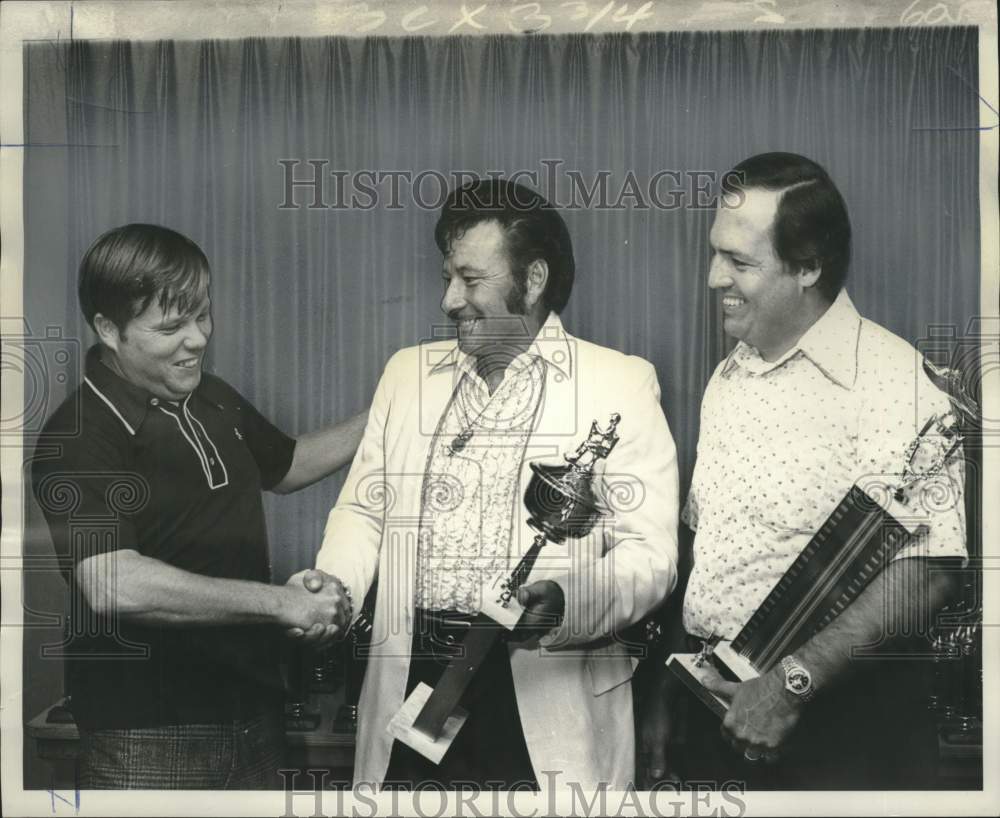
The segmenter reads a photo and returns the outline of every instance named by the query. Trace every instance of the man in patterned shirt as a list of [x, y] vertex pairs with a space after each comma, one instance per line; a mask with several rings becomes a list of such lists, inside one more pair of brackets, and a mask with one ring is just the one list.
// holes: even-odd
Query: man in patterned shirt
[[[646, 361], [570, 337], [557, 316], [569, 298], [574, 275], [572, 244], [563, 217], [537, 194], [505, 180], [473, 181], [449, 195], [434, 234], [444, 257], [442, 310], [457, 326], [457, 339], [402, 350], [390, 359], [377, 389], [364, 438], [338, 502], [330, 514], [316, 567], [340, 579], [359, 600], [379, 575], [372, 648], [360, 702], [355, 782], [415, 787], [425, 782], [498, 788], [625, 787], [633, 776], [634, 746], [630, 681], [634, 666], [617, 634], [665, 599], [676, 579], [677, 474], [674, 444], [660, 406], [656, 373]], [[418, 682], [434, 686], [481, 605], [486, 578], [510, 571], [534, 540], [522, 499], [534, 463], [558, 463], [586, 437], [593, 419], [603, 424], [620, 412], [619, 441], [606, 459], [604, 479], [594, 483], [607, 515], [588, 537], [547, 544], [517, 597], [527, 611], [509, 640], [498, 641], [477, 672], [461, 703], [470, 717], [437, 767], [387, 733], [388, 723]]]
[[[694, 563], [683, 604], [683, 625], [692, 638], [734, 638], [854, 482], [896, 482], [903, 469], [906, 451], [928, 417], [948, 411], [949, 400], [926, 379], [913, 346], [857, 313], [844, 287], [850, 253], [850, 225], [844, 201], [826, 172], [813, 161], [793, 154], [771, 153], [744, 160], [730, 175], [710, 236], [713, 252], [708, 285], [720, 295], [725, 331], [740, 342], [714, 373], [703, 399], [696, 467], [683, 519], [695, 530]], [[945, 559], [966, 557], [962, 470], [957, 464], [938, 480], [946, 499], [928, 511], [927, 532], [900, 552], [840, 616], [768, 673], [740, 684], [718, 680], [713, 690], [732, 702], [720, 736], [716, 720], [702, 704], [690, 707], [687, 778], [742, 779], [759, 788], [884, 788], [925, 786], [936, 743], [923, 696], [921, 668], [899, 643], [888, 661], [891, 636], [928, 622], [953, 591], [954, 575], [929, 568]]]

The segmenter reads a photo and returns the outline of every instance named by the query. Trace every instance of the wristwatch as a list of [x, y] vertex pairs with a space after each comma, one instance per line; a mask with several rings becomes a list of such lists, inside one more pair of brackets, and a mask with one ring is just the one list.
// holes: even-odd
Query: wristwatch
[[785, 675], [785, 689], [797, 697], [802, 702], [808, 702], [815, 696], [815, 690], [810, 672], [792, 655], [788, 655], [781, 660], [781, 665]]

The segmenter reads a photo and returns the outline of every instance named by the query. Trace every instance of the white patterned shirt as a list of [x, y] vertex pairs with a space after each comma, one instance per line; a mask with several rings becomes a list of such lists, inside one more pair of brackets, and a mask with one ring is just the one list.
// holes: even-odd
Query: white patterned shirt
[[[520, 494], [520, 471], [528, 438], [534, 427], [545, 387], [546, 361], [531, 350], [516, 357], [506, 368], [504, 378], [492, 395], [470, 356], [464, 356], [458, 364], [458, 384], [435, 432], [423, 485], [416, 571], [416, 604], [418, 608], [476, 613], [480, 610], [483, 584], [490, 578], [513, 569], [511, 542]], [[459, 441], [462, 431], [473, 433], [464, 444]]]
[[[897, 485], [906, 460], [907, 448], [931, 415], [948, 412], [949, 400], [924, 375], [916, 349], [886, 329], [860, 316], [843, 290], [831, 306], [785, 355], [775, 362], [764, 361], [755, 349], [741, 342], [716, 370], [704, 393], [695, 471], [683, 519], [696, 531], [693, 567], [684, 602], [684, 624], [690, 634], [734, 638], [852, 485]], [[939, 491], [928, 518], [929, 532], [901, 551], [899, 556], [966, 556], [962, 466], [960, 458], [936, 480]]]

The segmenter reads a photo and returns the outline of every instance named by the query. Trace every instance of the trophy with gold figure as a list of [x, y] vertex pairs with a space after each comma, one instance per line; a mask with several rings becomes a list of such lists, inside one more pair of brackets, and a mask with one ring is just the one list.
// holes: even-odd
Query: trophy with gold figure
[[926, 509], [935, 507], [951, 489], [947, 480], [937, 479], [961, 451], [965, 413], [972, 410], [967, 401], [959, 405], [953, 399], [951, 411], [930, 418], [906, 449], [904, 468], [891, 485], [853, 485], [732, 642], [712, 636], [697, 654], [671, 654], [666, 665], [716, 714], [723, 717], [729, 705], [706, 688], [701, 679], [716, 672], [731, 681], [745, 681], [765, 673], [840, 615], [904, 545], [920, 534]]
[[515, 628], [523, 611], [516, 598], [516, 591], [527, 579], [543, 547], [550, 542], [562, 543], [568, 538], [580, 538], [590, 533], [601, 514], [592, 491], [596, 463], [608, 456], [618, 442], [617, 428], [621, 416], [614, 413], [606, 429], [601, 429], [595, 419], [589, 434], [572, 455], [565, 455], [565, 463], [547, 465], [531, 463], [532, 475], [523, 500], [529, 513], [528, 525], [538, 533], [512, 572], [486, 583], [481, 611], [472, 622], [464, 641], [433, 689], [422, 683], [416, 687], [390, 722], [389, 733], [435, 763], [440, 762], [469, 715], [458, 703], [480, 665], [496, 642]]

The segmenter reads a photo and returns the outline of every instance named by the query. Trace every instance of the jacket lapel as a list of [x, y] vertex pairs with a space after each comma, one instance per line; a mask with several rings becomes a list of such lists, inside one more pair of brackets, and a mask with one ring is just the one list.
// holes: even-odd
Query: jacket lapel
[[[529, 513], [522, 500], [533, 474], [530, 465], [561, 465], [565, 463], [564, 454], [572, 453], [584, 436], [580, 429], [589, 429], [590, 419], [583, 416], [579, 400], [579, 380], [577, 376], [577, 343], [567, 334], [565, 340], [570, 358], [568, 363], [561, 367], [549, 363], [546, 368], [545, 389], [533, 432], [528, 441], [521, 467], [518, 501], [518, 523], [513, 529], [514, 541], [513, 546], [521, 555], [529, 549], [537, 532], [528, 525]], [[542, 560], [530, 576], [530, 582], [545, 572]]]

